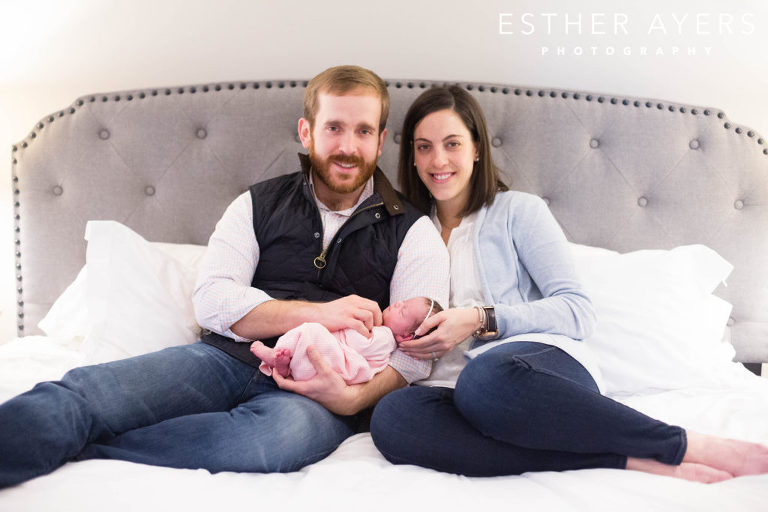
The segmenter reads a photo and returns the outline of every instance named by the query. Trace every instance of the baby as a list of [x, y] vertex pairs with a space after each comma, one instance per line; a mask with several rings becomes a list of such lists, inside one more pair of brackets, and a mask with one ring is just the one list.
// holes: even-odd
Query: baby
[[263, 361], [259, 368], [264, 374], [269, 375], [275, 370], [285, 377], [291, 375], [294, 380], [308, 380], [317, 373], [306, 355], [307, 347], [314, 346], [324, 356], [331, 366], [349, 384], [366, 382], [385, 368], [397, 343], [413, 339], [416, 328], [432, 314], [442, 311], [442, 307], [432, 299], [421, 297], [415, 297], [410, 299], [393, 303], [382, 312], [383, 326], [373, 326], [371, 338], [367, 338], [355, 330], [349, 328], [333, 332], [318, 323], [304, 323], [287, 332], [279, 338], [274, 348], [269, 348], [259, 341], [255, 341], [251, 346], [251, 352]]

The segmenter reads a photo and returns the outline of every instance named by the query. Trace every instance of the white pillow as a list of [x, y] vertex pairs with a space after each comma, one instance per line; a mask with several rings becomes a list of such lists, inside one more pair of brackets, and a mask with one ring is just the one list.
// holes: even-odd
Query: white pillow
[[717, 384], [724, 365], [729, 365], [734, 355], [733, 346], [723, 341], [723, 335], [732, 306], [711, 293], [729, 275], [733, 267], [713, 250], [701, 245], [683, 246], [668, 251], [648, 250], [622, 254], [604, 249], [571, 244], [576, 266], [597, 313], [598, 321], [595, 333], [585, 341], [596, 358], [604, 379], [606, 394], [617, 395]]
[[75, 279], [56, 300], [44, 318], [38, 323], [38, 327], [48, 336], [53, 338], [77, 341], [81, 342], [87, 334], [89, 323], [85, 292], [87, 276], [87, 266], [83, 266]]
[[84, 353], [87, 365], [143, 354], [171, 346], [194, 342], [200, 337], [200, 329], [196, 322], [191, 300], [198, 266], [206, 247], [181, 244], [150, 243], [122, 224], [112, 221], [89, 221], [85, 237], [88, 241], [85, 266], [76, 279], [59, 298], [39, 325], [50, 337], [84, 337], [81, 349]]

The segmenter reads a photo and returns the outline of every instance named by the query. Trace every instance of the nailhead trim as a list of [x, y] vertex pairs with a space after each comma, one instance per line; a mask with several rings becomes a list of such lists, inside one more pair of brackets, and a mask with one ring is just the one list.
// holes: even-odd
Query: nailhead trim
[[[179, 87], [173, 88], [139, 90], [132, 93], [115, 94], [112, 98], [105, 96], [90, 95], [79, 98], [68, 108], [49, 115], [35, 125], [35, 129], [20, 144], [12, 146], [12, 153], [19, 153], [19, 146], [25, 150], [45, 127], [68, 114], [73, 115], [88, 103], [94, 103], [99, 99], [104, 103], [111, 101], [132, 101], [136, 98], [142, 100], [162, 94], [168, 96], [175, 94], [182, 95], [186, 93], [195, 94], [199, 92], [208, 93], [212, 90], [217, 91], [227, 90], [232, 91], [237, 88], [241, 90], [266, 88], [307, 87], [308, 80], [247, 82]], [[538, 89], [509, 88], [504, 86], [464, 83], [463, 87], [469, 91], [476, 90], [480, 93], [501, 94], [507, 95], [511, 92], [520, 97], [524, 92], [526, 97], [573, 99], [577, 101], [583, 99], [589, 103], [596, 99], [593, 95], [573, 92]], [[643, 103], [639, 100], [631, 100], [624, 98], [597, 96], [596, 101], [601, 104], [608, 100], [611, 105], [633, 106], [637, 108], [644, 104], [649, 109], [655, 106], [658, 111], [664, 110], [665, 105], [648, 100]], [[459, 83], [421, 81], [395, 82], [385, 81], [387, 87], [425, 89], [429, 87], [454, 85], [463, 86]], [[765, 142], [755, 131], [736, 126], [734, 132], [738, 135], [744, 134], [762, 146]], [[701, 110], [692, 107], [689, 114], [696, 115], [701, 113], [705, 116], [715, 115], [719, 120], [724, 120], [726, 115], [722, 112], [713, 113], [710, 109]], [[14, 201], [15, 234], [20, 232], [19, 223], [20, 217], [18, 211], [20, 204]], [[668, 112], [689, 113], [684, 106], [666, 105]], [[15, 166], [19, 163], [15, 154], [12, 158], [13, 174], [13, 182], [18, 184], [18, 178], [15, 173]], [[21, 253], [18, 249], [15, 253], [16, 267], [21, 272]], [[18, 288], [18, 306], [23, 309], [22, 289]], [[732, 127], [731, 123], [726, 121], [722, 125], [729, 131]], [[18, 236], [15, 240], [16, 247], [21, 246]], [[19, 323], [19, 332], [23, 334], [23, 324]], [[23, 310], [19, 310], [18, 317], [23, 319]], [[18, 188], [14, 188], [14, 194], [18, 196], [20, 192]], [[761, 152], [768, 157], [768, 147]], [[21, 280], [20, 273], [16, 278]]]

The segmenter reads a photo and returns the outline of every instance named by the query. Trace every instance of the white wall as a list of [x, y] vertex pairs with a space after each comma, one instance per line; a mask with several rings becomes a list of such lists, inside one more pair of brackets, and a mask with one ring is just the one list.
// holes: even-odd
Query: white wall
[[[0, 0], [0, 167], [0, 329], [0, 342], [14, 336], [15, 304], [10, 177], [10, 146], [24, 137], [40, 118], [66, 106], [83, 93], [218, 81], [308, 77], [333, 64], [354, 63], [370, 67], [386, 78], [417, 78], [499, 82], [594, 91], [655, 98], [722, 108], [738, 124], [749, 126], [768, 137], [768, 4], [759, 0], [710, 1], [705, 0], [622, 2], [609, 1], [525, 0], [464, 1], [436, 0], [342, 1], [151, 0], [108, 1], [102, 0]], [[499, 13], [512, 13], [502, 30], [516, 33], [500, 35]], [[565, 14], [572, 23], [581, 15], [581, 35], [576, 24], [565, 25]], [[734, 21], [719, 27], [720, 12]], [[688, 56], [688, 47], [696, 48], [696, 56]], [[566, 55], [556, 56], [558, 46], [562, 46]], [[544, 47], [551, 49], [549, 55], [541, 55]], [[586, 54], [575, 55], [579, 46]], [[553, 21], [548, 35], [547, 20]], [[614, 47], [616, 55], [605, 55]], [[614, 31], [614, 17], [620, 22]]]

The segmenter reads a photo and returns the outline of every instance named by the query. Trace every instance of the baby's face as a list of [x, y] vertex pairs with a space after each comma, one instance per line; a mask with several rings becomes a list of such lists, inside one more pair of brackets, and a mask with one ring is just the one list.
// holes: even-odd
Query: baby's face
[[389, 327], [393, 334], [397, 342], [405, 341], [413, 338], [413, 333], [426, 317], [429, 307], [424, 298], [419, 297], [415, 297], [410, 299], [393, 303], [382, 312], [383, 320], [383, 325]]

